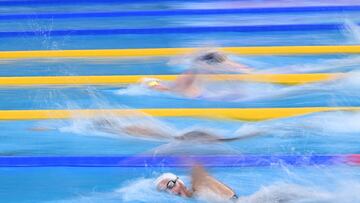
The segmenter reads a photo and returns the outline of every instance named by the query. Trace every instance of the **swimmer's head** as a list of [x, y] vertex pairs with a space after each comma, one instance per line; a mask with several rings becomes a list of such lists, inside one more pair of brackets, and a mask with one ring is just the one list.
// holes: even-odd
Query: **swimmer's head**
[[211, 51], [202, 54], [195, 59], [197, 61], [204, 62], [210, 65], [220, 64], [221, 63], [227, 60], [227, 57], [223, 54], [216, 51]]
[[154, 183], [158, 191], [165, 191], [172, 194], [179, 195], [184, 197], [188, 197], [190, 192], [186, 188], [184, 183], [179, 177], [172, 173], [164, 173], [156, 179]]

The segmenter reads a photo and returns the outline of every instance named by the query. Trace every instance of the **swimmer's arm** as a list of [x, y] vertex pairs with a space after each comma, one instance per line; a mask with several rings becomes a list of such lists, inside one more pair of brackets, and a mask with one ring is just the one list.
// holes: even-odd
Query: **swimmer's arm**
[[152, 88], [158, 91], [171, 91], [172, 90], [171, 87], [166, 86], [161, 84], [157, 85], [152, 87]]
[[170, 87], [172, 91], [190, 98], [194, 98], [200, 95], [201, 93], [201, 83], [198, 75], [191, 72], [187, 72], [177, 77], [176, 79]]
[[168, 133], [158, 128], [149, 127], [136, 125], [130, 125], [123, 127], [123, 129], [122, 130], [127, 134], [135, 136], [149, 137], [164, 138], [169, 138], [171, 135]]
[[194, 85], [194, 84], [198, 78], [198, 75], [193, 73], [189, 71], [182, 74], [177, 77], [173, 84], [174, 88], [183, 88], [181, 89], [188, 88], [190, 86]]
[[232, 60], [228, 60], [222, 63], [222, 64], [226, 70], [227, 69], [229, 71], [235, 72], [246, 73], [250, 73], [254, 70], [253, 69], [247, 66], [246, 65], [231, 61]]
[[192, 175], [192, 188], [194, 192], [198, 191], [198, 192], [202, 190], [203, 189], [206, 191], [210, 190], [220, 196], [224, 197], [228, 199], [232, 198], [235, 194], [235, 192], [229, 187], [214, 178], [207, 173], [202, 166], [196, 166], [193, 168]]
[[194, 166], [192, 170], [192, 190], [195, 192], [199, 191], [204, 183], [205, 182], [205, 178], [208, 174], [207, 173], [203, 168], [203, 167], [196, 165], [198, 166]]

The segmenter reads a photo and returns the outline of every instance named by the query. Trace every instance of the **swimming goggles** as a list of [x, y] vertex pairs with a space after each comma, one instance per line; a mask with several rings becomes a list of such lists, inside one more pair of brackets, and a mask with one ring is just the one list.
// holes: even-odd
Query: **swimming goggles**
[[180, 177], [176, 177], [176, 179], [175, 180], [171, 180], [167, 183], [166, 188], [166, 189], [170, 190], [174, 188], [175, 187], [177, 182], [179, 178]]

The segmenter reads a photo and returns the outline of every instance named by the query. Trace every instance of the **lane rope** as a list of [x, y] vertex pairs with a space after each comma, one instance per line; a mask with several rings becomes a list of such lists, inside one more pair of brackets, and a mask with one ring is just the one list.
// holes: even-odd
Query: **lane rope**
[[332, 165], [346, 164], [351, 165], [360, 165], [357, 161], [352, 161], [352, 158], [360, 155], [319, 155], [313, 154], [315, 155], [240, 155], [218, 156], [136, 156], [52, 156], [45, 157], [29, 156], [4, 156], [0, 157], [0, 167], [189, 167], [195, 164], [201, 164], [207, 167], [264, 167], [289, 165], [293, 166]]
[[[142, 49], [109, 49], [87, 50], [44, 50], [22, 51], [0, 51], [0, 59], [22, 59], [45, 58], [82, 58], [87, 57], [91, 58], [98, 57], [159, 57], [181, 55], [195, 53], [203, 49], [200, 48], [146, 48]], [[231, 54], [248, 55], [293, 55], [316, 54], [360, 54], [360, 45], [327, 45], [325, 46], [280, 46], [246, 47], [220, 47], [215, 49]]]
[[124, 28], [102, 29], [85, 29], [49, 30], [21, 31], [0, 31], [0, 38], [15, 37], [24, 37], [63, 36], [82, 36], [89, 35], [93, 36], [100, 35], [124, 35], [135, 34], [139, 35], [146, 34], [144, 35], [153, 34], [185, 34], [216, 33], [241, 32], [239, 33], [257, 32], [298, 31], [302, 32], [313, 31], [321, 31], [342, 30], [345, 26], [342, 24], [289, 24], [285, 25], [256, 25], [234, 26], [214, 26], [180, 27], [137, 28]]
[[[75, 1], [69, 0], [14, 0], [2, 0], [4, 1], [0, 1], [0, 6], [20, 6], [41, 5], [52, 5], [71, 4], [71, 5], [76, 4], [80, 4], [99, 3], [101, 4], [106, 3], [120, 4], [127, 3], [133, 3], [133, 1], [131, 0], [120, 0], [122, 1], [116, 0], [79, 0]], [[148, 0], [139, 0], [136, 2], [149, 3], [154, 3], [154, 1]], [[179, 0], [158, 0], [156, 1], [163, 2], [176, 2]], [[331, 7], [337, 7], [334, 5], [332, 6], [328, 6]], [[352, 5], [344, 5], [345, 6], [351, 6]], [[356, 4], [352, 6], [357, 6]], [[340, 7], [343, 6], [343, 5], [338, 6]]]
[[[333, 111], [359, 111], [360, 107], [296, 107], [294, 108], [156, 108], [138, 109], [136, 110], [152, 116], [163, 117], [192, 117], [218, 119], [230, 119], [251, 121], [255, 121], [281, 118], [304, 115], [313, 113]], [[127, 109], [60, 109], [58, 110], [0, 110], [0, 120], [25, 120], [48, 119], [62, 119], [85, 118], [92, 118], [97, 117], [100, 115], [112, 115], [117, 116], [132, 115], [135, 110]]]
[[[0, 86], [17, 86], [56, 85], [105, 85], [128, 84], [138, 83], [144, 78], [155, 78], [166, 81], [173, 81], [180, 75], [119, 75], [115, 76], [44, 76], [4, 77], [0, 77]], [[262, 82], [284, 84], [293, 85], [310, 83], [338, 79], [346, 76], [346, 74], [340, 73], [313, 73], [309, 74], [234, 74], [200, 75], [197, 77], [202, 77], [208, 80], [215, 81], [239, 81]]]
[[179, 9], [157, 10], [129, 11], [101, 12], [88, 12], [66, 13], [33, 13], [11, 14], [0, 14], [0, 20], [27, 19], [60, 19], [87, 18], [110, 17], [128, 17], [132, 16], [136, 17], [143, 16], [168, 16], [191, 15], [217, 15], [240, 14], [280, 13], [317, 12], [359, 11], [360, 11], [360, 5], [356, 5], [352, 6], [317, 6], [295, 7], [276, 7], [254, 8], [245, 8], [223, 9]]

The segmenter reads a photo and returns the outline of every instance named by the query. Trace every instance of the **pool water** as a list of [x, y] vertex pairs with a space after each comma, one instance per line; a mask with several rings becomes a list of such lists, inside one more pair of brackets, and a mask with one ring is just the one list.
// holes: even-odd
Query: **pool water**
[[[193, 130], [204, 129], [225, 137], [234, 137], [258, 129], [264, 131], [262, 135], [254, 138], [224, 143], [192, 143], [134, 138], [123, 134], [117, 135], [101, 132], [92, 127], [92, 119], [8, 120], [0, 121], [0, 156], [111, 156], [144, 154], [149, 155], [275, 155], [360, 154], [359, 126], [360, 112], [324, 112], [314, 114], [258, 122], [179, 117], [157, 118], [144, 117], [145, 121], [170, 129], [176, 135]], [[107, 49], [193, 47], [323, 45], [359, 44], [359, 30], [354, 23], [359, 22], [359, 11], [344, 11], [339, 12], [273, 13], [257, 13], [222, 15], [144, 16], [48, 19], [32, 18], [0, 20], [0, 32], [37, 31], [37, 36], [26, 36], [0, 37], [0, 51], [32, 50]], [[236, 90], [241, 93], [241, 98], [231, 99], [220, 96], [210, 99], [194, 99], [147, 90], [139, 85], [83, 86], [0, 87], [0, 110], [66, 109], [151, 108], [251, 108], [360, 106], [360, 85], [358, 81], [359, 55], [338, 54], [334, 55], [258, 56], [228, 56], [234, 61], [248, 65], [260, 73], [328, 73], [349, 72], [349, 77], [327, 82], [294, 86], [241, 82], [218, 84], [210, 87]], [[0, 167], [0, 202], [190, 202], [212, 202], [208, 199], [192, 200], [157, 192], [152, 182], [163, 172], [177, 173], [189, 185], [189, 168], [177, 167]], [[210, 173], [233, 188], [241, 198], [239, 202], [360, 202], [360, 168], [355, 166], [333, 165], [292, 166], [281, 164], [268, 167], [208, 167]], [[186, 60], [178, 64], [169, 63], [175, 58], [161, 57], [121, 59], [117, 58], [39, 59], [0, 59], [0, 77], [33, 76], [118, 75], [135, 75], [180, 74], [189, 68]], [[341, 4], [328, 1], [231, 1], [199, 1], [190, 2], [170, 1], [127, 3], [114, 2], [110, 3], [46, 4], [15, 6], [0, 5], [1, 14], [20, 14], [106, 12], [152, 10], [261, 7], [266, 6], [295, 6], [332, 5]], [[64, 36], [52, 36], [50, 30], [90, 29], [184, 27], [203, 26], [317, 24], [319, 23], [335, 23], [344, 24], [344, 29], [325, 31], [226, 32], [208, 33], [97, 35], [74, 36], [70, 33]], [[354, 1], [343, 1], [342, 5], [356, 5]], [[39, 131], [34, 129], [44, 127], [48, 129]], [[124, 118], [123, 122], [133, 122]]]

